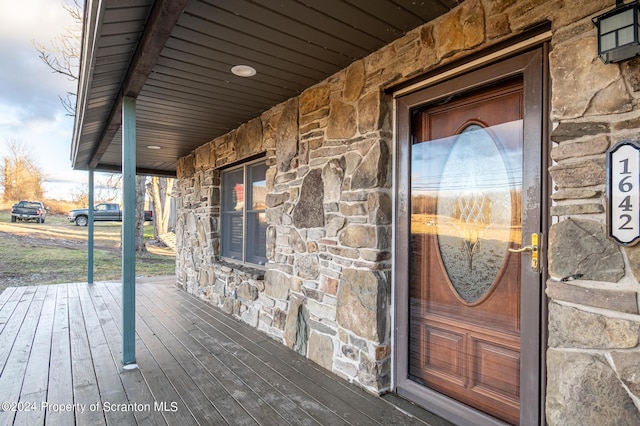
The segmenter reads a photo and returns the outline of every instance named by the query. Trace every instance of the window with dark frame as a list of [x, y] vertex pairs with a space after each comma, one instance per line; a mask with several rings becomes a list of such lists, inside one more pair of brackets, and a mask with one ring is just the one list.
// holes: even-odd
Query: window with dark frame
[[266, 264], [266, 177], [267, 166], [263, 159], [262, 161], [247, 163], [235, 168], [223, 171], [221, 177], [221, 256], [234, 261], [249, 264], [262, 266]]

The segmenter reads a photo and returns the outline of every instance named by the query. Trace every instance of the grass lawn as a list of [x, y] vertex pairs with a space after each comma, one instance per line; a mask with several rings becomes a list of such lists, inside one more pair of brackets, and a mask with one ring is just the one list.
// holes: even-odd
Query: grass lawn
[[[49, 284], [69, 282], [83, 282], [87, 280], [87, 227], [79, 227], [69, 223], [64, 215], [49, 215], [44, 224], [25, 222], [11, 223], [9, 212], [0, 210], [0, 292], [10, 286]], [[95, 224], [94, 239], [94, 280], [112, 280], [121, 278], [121, 252], [119, 248], [120, 242], [121, 224], [116, 222], [99, 222]], [[161, 248], [152, 244], [153, 228], [149, 223], [145, 225], [145, 238], [149, 252], [137, 256], [136, 267], [136, 274], [140, 276], [151, 276], [170, 275], [175, 273], [175, 253], [167, 248]]]

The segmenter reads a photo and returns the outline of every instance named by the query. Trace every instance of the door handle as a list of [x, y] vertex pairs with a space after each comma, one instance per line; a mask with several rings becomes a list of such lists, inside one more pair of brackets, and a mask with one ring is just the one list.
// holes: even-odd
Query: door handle
[[526, 251], [530, 251], [532, 252], [537, 251], [537, 247], [533, 246], [534, 245], [530, 245], [528, 246], [522, 247], [518, 249], [513, 249], [509, 248], [508, 251], [514, 253], [522, 253]]
[[531, 245], [524, 246], [518, 249], [513, 249], [509, 248], [508, 251], [514, 253], [531, 252], [531, 268], [533, 272], [539, 272], [539, 234], [533, 233], [531, 236]]

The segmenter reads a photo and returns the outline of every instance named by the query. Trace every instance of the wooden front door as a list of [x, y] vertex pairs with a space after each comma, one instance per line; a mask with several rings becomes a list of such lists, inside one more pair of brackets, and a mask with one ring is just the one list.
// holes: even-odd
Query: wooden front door
[[[530, 242], [531, 232], [540, 230], [540, 205], [539, 200], [540, 174], [532, 174], [531, 164], [539, 173], [540, 143], [532, 143], [529, 132], [525, 130], [525, 101], [530, 79], [524, 74], [516, 74], [445, 97], [410, 109], [409, 118], [406, 211], [407, 278], [406, 367], [402, 372], [409, 381], [492, 419], [514, 424], [520, 424], [522, 404], [538, 403], [539, 399], [523, 398], [522, 375], [538, 374], [538, 367], [530, 357], [523, 362], [522, 328], [526, 328], [526, 337], [536, 336], [534, 345], [529, 341], [525, 350], [539, 351], [539, 335], [534, 327], [539, 327], [540, 309], [540, 279], [537, 271], [532, 270], [531, 255], [511, 252]], [[533, 319], [535, 324], [522, 324]]]

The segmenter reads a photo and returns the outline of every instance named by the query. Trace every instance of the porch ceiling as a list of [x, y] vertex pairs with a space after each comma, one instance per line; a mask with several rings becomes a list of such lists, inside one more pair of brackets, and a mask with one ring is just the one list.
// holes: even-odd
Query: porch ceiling
[[[417, 27], [449, 11], [464, 0], [280, 0], [87, 0], [76, 120], [71, 152], [72, 167], [117, 172], [121, 169], [121, 98], [127, 96], [137, 98], [137, 165], [139, 173], [175, 175], [177, 160], [201, 145], [237, 127], [277, 104], [299, 94], [304, 90]], [[236, 77], [230, 70], [237, 64], [251, 65], [258, 74], [250, 78]], [[155, 145], [162, 149], [148, 149]]]

